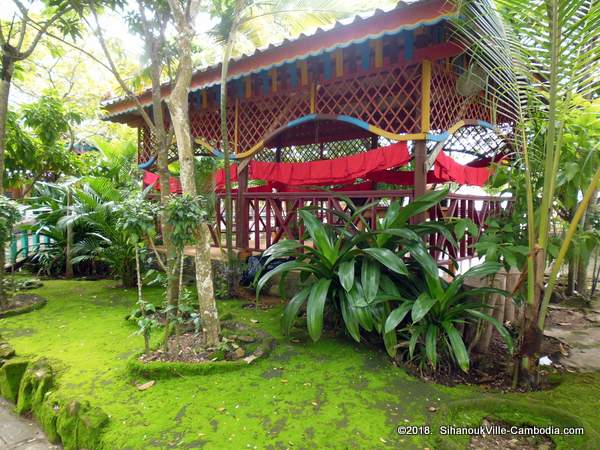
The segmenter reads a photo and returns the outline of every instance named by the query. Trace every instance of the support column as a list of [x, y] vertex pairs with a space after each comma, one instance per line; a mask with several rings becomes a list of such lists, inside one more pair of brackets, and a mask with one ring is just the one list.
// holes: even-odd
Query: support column
[[249, 222], [249, 204], [245, 194], [247, 193], [248, 181], [248, 166], [247, 164], [242, 168], [238, 167], [238, 186], [236, 206], [236, 213], [235, 217], [236, 225], [236, 247], [239, 249], [247, 249], [249, 245], [248, 220]]
[[[422, 140], [414, 141], [414, 153], [415, 157], [414, 162], [414, 185], [413, 190], [414, 194], [414, 198], [424, 195], [426, 191], [426, 162], [427, 154], [426, 141]], [[415, 222], [423, 222], [426, 218], [426, 213], [422, 213], [415, 217]]]

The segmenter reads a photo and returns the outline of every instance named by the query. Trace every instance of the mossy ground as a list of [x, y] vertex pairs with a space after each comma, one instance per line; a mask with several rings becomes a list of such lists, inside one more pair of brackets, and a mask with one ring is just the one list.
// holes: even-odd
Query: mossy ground
[[[528, 404], [539, 402], [579, 417], [590, 431], [600, 426], [600, 375], [567, 375], [559, 387], [551, 391], [527, 394], [484, 394], [472, 387], [450, 388], [420, 381], [391, 365], [383, 353], [351, 342], [326, 336], [318, 343], [312, 343], [303, 336], [303, 343], [293, 344], [282, 338], [279, 326], [281, 307], [265, 311], [243, 310], [237, 300], [219, 301], [220, 313], [231, 312], [237, 320], [251, 324], [250, 319], [259, 320], [259, 326], [277, 338], [278, 344], [272, 355], [238, 371], [160, 380], [149, 390], [137, 391], [125, 369], [128, 358], [143, 348], [143, 338], [134, 334], [136, 328], [123, 319], [135, 305], [135, 292], [115, 288], [112, 281], [45, 281], [44, 287], [35, 291], [49, 300], [45, 308], [28, 314], [0, 320], [0, 332], [15, 348], [18, 355], [46, 356], [57, 373], [60, 396], [88, 401], [108, 414], [111, 421], [102, 439], [106, 449], [195, 448], [239, 449], [246, 448], [444, 448], [435, 435], [429, 436], [398, 436], [395, 428], [401, 424], [421, 425], [431, 423], [441, 411], [429, 413], [428, 406], [442, 407], [456, 401], [485, 397], [514, 399], [522, 406], [518, 411], [501, 413], [503, 419], [547, 424], [548, 420], [526, 410]], [[451, 416], [454, 423], [477, 424], [485, 415], [493, 415], [494, 411], [473, 407], [463, 413], [453, 412]], [[582, 440], [557, 438], [558, 448], [578, 448]], [[146, 289], [148, 300], [160, 301], [161, 293], [158, 289]]]

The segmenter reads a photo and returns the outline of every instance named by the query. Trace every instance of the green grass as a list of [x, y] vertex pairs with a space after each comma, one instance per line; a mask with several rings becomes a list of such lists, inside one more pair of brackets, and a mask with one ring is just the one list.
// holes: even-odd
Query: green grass
[[[488, 395], [470, 387], [450, 388], [420, 381], [391, 365], [383, 352], [325, 335], [319, 343], [311, 343], [302, 331], [302, 344], [290, 343], [281, 336], [279, 325], [281, 308], [256, 312], [240, 308], [241, 301], [219, 301], [220, 313], [231, 312], [237, 320], [249, 323], [255, 318], [261, 327], [277, 338], [279, 344], [270, 357], [233, 372], [158, 380], [155, 386], [146, 391], [137, 391], [125, 370], [127, 359], [143, 348], [143, 338], [133, 334], [136, 328], [123, 319], [135, 305], [135, 292], [115, 288], [111, 281], [46, 281], [44, 288], [32, 291], [48, 298], [48, 305], [39, 311], [0, 320], [0, 334], [13, 344], [19, 355], [47, 356], [58, 373], [60, 395], [88, 401], [109, 414], [110, 424], [103, 437], [105, 448], [228, 448], [445, 448], [434, 436], [398, 436], [395, 428], [401, 424], [423, 425], [446, 419], [440, 416], [445, 406], [486, 395], [494, 400], [501, 394]], [[539, 412], [527, 410], [527, 405], [538, 401], [579, 417], [590, 428], [599, 428], [600, 375], [567, 376], [558, 388], [549, 392], [500, 396], [518, 401], [519, 411], [498, 413], [504, 419], [545, 424], [548, 420], [539, 417]], [[456, 423], [476, 424], [492, 411], [475, 407], [449, 411], [448, 419]], [[581, 440], [556, 439], [560, 448], [570, 448]], [[146, 289], [146, 298], [160, 302], [160, 290]], [[431, 405], [443, 408], [435, 414], [426, 410]], [[459, 446], [467, 441], [458, 439]]]

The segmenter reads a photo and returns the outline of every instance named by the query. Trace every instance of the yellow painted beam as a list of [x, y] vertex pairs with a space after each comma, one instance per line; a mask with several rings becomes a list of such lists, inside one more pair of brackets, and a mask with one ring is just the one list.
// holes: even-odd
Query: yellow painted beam
[[252, 95], [252, 80], [251, 75], [250, 75], [245, 78], [245, 96], [246, 98], [250, 98]]
[[423, 60], [422, 65], [421, 95], [421, 132], [426, 133], [430, 131], [430, 108], [431, 86], [431, 61], [427, 60]]
[[344, 70], [343, 59], [343, 49], [341, 48], [337, 48], [334, 53], [335, 63], [336, 73], [336, 77], [342, 77], [343, 75]]
[[301, 86], [307, 86], [308, 84], [308, 64], [306, 60], [302, 61], [300, 61], [300, 74]]
[[278, 73], [277, 68], [272, 68], [270, 72], [272, 83], [272, 92], [277, 92], [278, 86]]
[[311, 113], [315, 113], [316, 109], [316, 87], [314, 83], [310, 83], [310, 111]]
[[372, 41], [372, 46], [374, 50], [374, 62], [375, 68], [381, 68], [383, 65], [383, 41], [382, 39], [378, 39], [374, 41]]
[[238, 136], [239, 114], [239, 98], [236, 98], [235, 103], [235, 110], [234, 131], [234, 152], [237, 154], [239, 150], [238, 145]]

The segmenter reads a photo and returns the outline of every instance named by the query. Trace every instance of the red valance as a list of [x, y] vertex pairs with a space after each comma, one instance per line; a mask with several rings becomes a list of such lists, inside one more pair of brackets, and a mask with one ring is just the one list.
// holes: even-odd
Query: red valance
[[474, 167], [461, 164], [457, 162], [443, 151], [441, 151], [436, 160], [434, 166], [434, 174], [441, 179], [448, 181], [452, 181], [462, 185], [483, 186], [488, 179], [491, 173], [490, 169], [486, 167]]
[[[154, 189], [160, 190], [159, 175], [148, 171], [144, 171], [143, 182], [145, 186], [152, 185], [154, 184]], [[170, 193], [181, 193], [182, 189], [181, 184], [179, 178], [174, 177], [170, 177], [169, 181], [170, 187]]]
[[251, 161], [249, 168], [249, 178], [254, 179], [260, 179], [289, 186], [326, 185], [351, 184], [358, 178], [368, 178], [368, 174], [372, 172], [405, 165], [410, 158], [405, 141], [388, 146], [337, 159], [295, 163], [274, 163]]
[[[344, 185], [342, 190], [362, 190], [376, 182], [403, 185], [414, 185], [414, 171], [393, 171], [387, 170], [404, 166], [410, 159], [405, 141], [388, 146], [337, 159], [295, 163], [276, 163], [253, 161], [248, 164], [249, 179], [266, 181], [267, 185], [254, 190], [261, 191], [296, 192], [301, 191], [300, 186], [315, 186]], [[434, 170], [427, 173], [427, 183], [436, 183], [455, 182], [463, 185], [484, 186], [491, 173], [490, 167], [480, 167], [480, 163], [460, 164], [442, 150], [434, 163]], [[223, 190], [225, 185], [225, 171], [221, 169], [216, 172], [216, 190]], [[148, 185], [156, 182], [155, 188], [159, 190], [158, 175], [148, 172], [144, 172], [144, 184]], [[171, 192], [181, 192], [181, 186], [177, 178], [170, 178]], [[237, 164], [231, 164], [231, 182], [237, 182]], [[352, 184], [359, 178], [367, 180], [367, 184], [359, 185]]]

